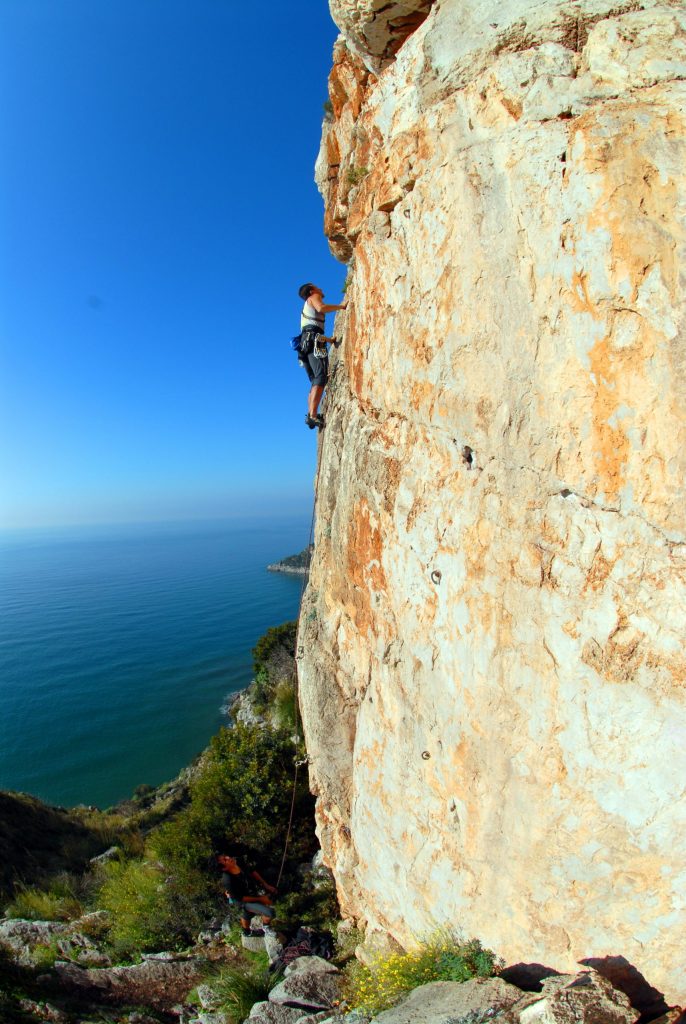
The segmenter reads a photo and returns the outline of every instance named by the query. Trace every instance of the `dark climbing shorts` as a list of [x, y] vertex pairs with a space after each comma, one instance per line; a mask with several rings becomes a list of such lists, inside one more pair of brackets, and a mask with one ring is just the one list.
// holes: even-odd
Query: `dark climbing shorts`
[[328, 372], [328, 357], [320, 358], [312, 353], [301, 360], [310, 382], [314, 386], [326, 387]]
[[274, 908], [271, 906], [258, 903], [246, 902], [241, 905], [243, 910], [246, 910], [253, 914], [259, 914], [265, 917], [269, 917], [270, 919], [274, 916], [275, 912]]

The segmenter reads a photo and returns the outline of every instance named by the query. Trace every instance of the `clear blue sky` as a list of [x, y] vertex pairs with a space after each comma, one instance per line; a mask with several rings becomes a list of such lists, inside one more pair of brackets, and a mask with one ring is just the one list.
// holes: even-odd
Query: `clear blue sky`
[[313, 180], [335, 32], [326, 0], [268, 0], [246, 5], [222, 0], [0, 0], [0, 526], [212, 517], [309, 508], [317, 437], [305, 427], [307, 379], [287, 345], [299, 324], [298, 285], [309, 279], [321, 284], [331, 302], [339, 301], [346, 269], [333, 260], [322, 232], [323, 206]]

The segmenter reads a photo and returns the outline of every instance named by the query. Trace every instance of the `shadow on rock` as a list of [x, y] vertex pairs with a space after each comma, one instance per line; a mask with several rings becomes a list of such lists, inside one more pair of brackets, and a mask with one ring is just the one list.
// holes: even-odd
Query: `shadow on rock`
[[540, 992], [542, 988], [542, 983], [547, 978], [560, 975], [561, 971], [536, 963], [525, 963], [521, 962], [507, 967], [500, 972], [500, 977], [511, 984], [526, 992]]
[[578, 962], [593, 969], [629, 998], [631, 1004], [641, 1015], [637, 1024], [647, 1024], [666, 1013], [669, 1009], [663, 994], [650, 984], [634, 965], [622, 956], [608, 956], [601, 958], [587, 958]]

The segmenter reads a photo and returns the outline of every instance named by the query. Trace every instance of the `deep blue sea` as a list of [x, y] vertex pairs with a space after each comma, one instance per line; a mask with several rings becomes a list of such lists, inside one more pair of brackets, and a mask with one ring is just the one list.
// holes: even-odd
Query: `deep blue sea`
[[251, 647], [269, 627], [296, 617], [302, 578], [267, 572], [266, 565], [307, 546], [310, 521], [292, 519], [280, 521], [223, 522], [6, 531], [0, 533], [0, 789], [24, 790], [56, 805], [93, 804], [104, 808], [131, 794], [139, 783], [156, 785], [175, 776], [205, 745], [226, 718], [221, 709], [228, 695], [247, 685], [251, 677]]

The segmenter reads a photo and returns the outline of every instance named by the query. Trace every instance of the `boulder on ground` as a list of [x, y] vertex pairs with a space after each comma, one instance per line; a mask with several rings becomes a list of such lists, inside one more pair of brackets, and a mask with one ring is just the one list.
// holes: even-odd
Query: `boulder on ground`
[[201, 979], [207, 968], [207, 960], [197, 958], [167, 955], [166, 959], [150, 958], [137, 965], [104, 969], [86, 969], [72, 963], [57, 961], [54, 970], [56, 978], [61, 988], [73, 996], [106, 1003], [142, 1005], [165, 1011], [184, 1001], [187, 994]]
[[94, 865], [103, 865], [108, 863], [114, 859], [119, 857], [122, 851], [120, 846], [115, 845], [111, 846], [102, 853], [91, 858], [89, 862]]
[[[298, 958], [303, 965], [283, 979], [269, 994], [269, 1001], [276, 1004], [299, 1007], [311, 1010], [331, 1009], [340, 1000], [340, 977], [338, 973], [324, 972], [316, 963], [308, 970], [308, 961], [317, 961], [321, 958], [311, 957]], [[327, 967], [332, 966], [323, 961]]]
[[336, 974], [340, 973], [338, 968], [329, 961], [315, 955], [309, 955], [296, 958], [285, 968], [284, 975], [287, 977], [295, 973], [326, 974]]
[[632, 1008], [628, 997], [595, 971], [584, 971], [575, 976], [561, 975], [544, 979], [541, 994], [530, 994], [513, 1007], [514, 1014], [511, 1019], [514, 1024], [635, 1024], [640, 1014]]
[[52, 949], [58, 956], [66, 957], [89, 966], [109, 966], [111, 962], [108, 956], [100, 951], [89, 936], [78, 930], [79, 922], [37, 921], [18, 919], [0, 920], [0, 944], [9, 950], [18, 964], [22, 966], [35, 966], [43, 957], [44, 951]]
[[295, 1008], [276, 1004], [269, 1001], [263, 1001], [253, 1005], [248, 1021], [252, 1024], [297, 1024], [297, 1022], [303, 1015], [301, 1008]]
[[274, 962], [281, 954], [283, 950], [283, 942], [281, 937], [270, 927], [265, 927], [264, 944], [265, 950], [269, 959], [270, 964]]
[[472, 980], [464, 983], [435, 982], [416, 988], [400, 1005], [376, 1015], [373, 1024], [481, 1024], [496, 1017], [500, 1024], [635, 1024], [640, 1014], [631, 1007], [628, 997], [595, 971], [585, 971], [575, 975], [555, 975], [542, 980], [542, 991], [523, 994], [521, 990], [499, 977]]
[[480, 1024], [514, 1005], [521, 997], [521, 991], [500, 978], [473, 979], [464, 983], [444, 981], [433, 982], [414, 989], [402, 1003], [377, 1015], [373, 1020], [379, 1024]]
[[214, 990], [207, 984], [199, 984], [196, 990], [199, 1002], [203, 1010], [212, 1010], [217, 1008], [218, 1004], [218, 997]]
[[631, 1005], [641, 1016], [643, 1020], [652, 1021], [671, 1011], [662, 992], [651, 984], [645, 976], [623, 955], [607, 955], [602, 957], [590, 957], [582, 959], [579, 963], [581, 968], [591, 968], [629, 998]]
[[[324, 1021], [333, 1019], [330, 1015], [330, 1010], [325, 1010], [315, 1013], [311, 1013], [302, 1015], [296, 1020], [295, 1024], [323, 1024]], [[340, 1024], [344, 1018], [338, 1018], [338, 1024]]]
[[51, 1024], [70, 1024], [70, 1017], [63, 1011], [47, 1002], [40, 1003], [28, 998], [19, 999], [19, 1008], [21, 1012], [39, 1020]]

